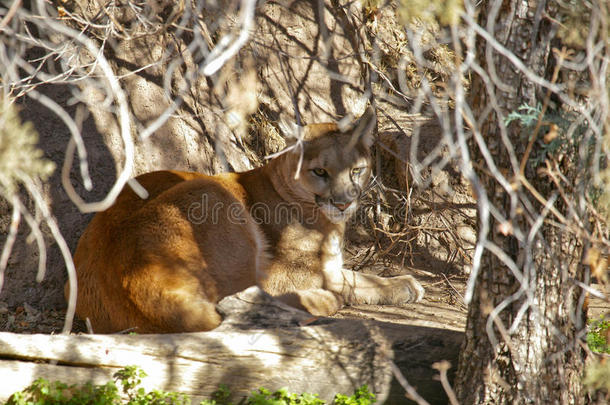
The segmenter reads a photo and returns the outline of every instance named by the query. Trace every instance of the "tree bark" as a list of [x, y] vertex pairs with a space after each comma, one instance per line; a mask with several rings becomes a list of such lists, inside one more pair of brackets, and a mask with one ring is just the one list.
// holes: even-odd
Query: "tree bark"
[[[480, 36], [477, 45], [477, 61], [489, 77], [473, 76], [470, 100], [474, 115], [480, 122], [480, 133], [497, 167], [497, 171], [484, 164], [481, 145], [471, 142], [472, 161], [480, 165], [474, 168], [490, 205], [496, 208], [499, 215], [490, 215], [488, 240], [508, 256], [502, 260], [487, 248], [484, 253], [469, 309], [465, 341], [462, 348], [456, 380], [456, 391], [462, 404], [578, 404], [584, 401], [581, 379], [584, 365], [584, 352], [580, 346], [578, 333], [583, 330], [585, 317], [581, 299], [583, 292], [573, 281], [583, 279], [583, 269], [579, 262], [583, 246], [575, 234], [551, 223], [548, 219], [557, 220], [551, 215], [541, 222], [545, 208], [541, 201], [551, 198], [555, 191], [549, 179], [540, 175], [527, 156], [533, 157], [538, 143], [533, 143], [534, 150], [528, 156], [526, 151], [532, 128], [521, 128], [517, 123], [504, 127], [504, 118], [524, 104], [535, 106], [546, 98], [547, 90], [539, 87]], [[478, 24], [485, 29], [504, 47], [518, 57], [533, 74], [551, 81], [555, 61], [552, 50], [557, 40], [558, 5], [553, 1], [537, 0], [520, 1], [508, 0], [481, 4]], [[507, 189], [498, 182], [499, 172], [511, 183]], [[527, 162], [522, 173], [525, 180], [519, 178], [522, 159]], [[553, 206], [565, 215], [560, 203]], [[514, 265], [512, 272], [506, 263], [511, 261]]]

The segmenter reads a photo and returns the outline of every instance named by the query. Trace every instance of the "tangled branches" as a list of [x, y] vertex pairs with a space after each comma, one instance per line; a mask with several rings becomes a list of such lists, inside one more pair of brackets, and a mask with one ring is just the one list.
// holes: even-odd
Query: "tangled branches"
[[[0, 71], [5, 106], [34, 100], [62, 121], [67, 134], [60, 181], [67, 196], [82, 213], [107, 209], [126, 183], [143, 198], [147, 191], [129, 178], [147, 169], [164, 165], [169, 149], [193, 171], [241, 170], [284, 147], [279, 121], [303, 123], [333, 119], [345, 123], [371, 103], [379, 115], [376, 184], [364, 212], [380, 250], [414, 263], [414, 245], [427, 251], [447, 251], [441, 259], [470, 269], [464, 301], [481, 310], [482, 324], [491, 351], [517, 350], [530, 322], [550, 332], [561, 348], [548, 349], [553, 355], [574, 349], [585, 330], [582, 315], [584, 292], [604, 297], [590, 286], [591, 277], [607, 282], [609, 188], [606, 152], [608, 121], [608, 7], [602, 2], [521, 2], [504, 8], [503, 2], [389, 2], [369, 0], [359, 4], [335, 0], [302, 2], [120, 0], [14, 1], [10, 7], [0, 9]], [[83, 197], [102, 176], [93, 176], [87, 122], [91, 120], [116, 162], [117, 172], [96, 202]], [[17, 189], [3, 193], [14, 209], [0, 264], [5, 267], [21, 215], [27, 220], [44, 258], [39, 216], [30, 214]], [[31, 181], [19, 180], [53, 231], [48, 193], [33, 174]], [[541, 302], [559, 282], [554, 300], [577, 303], [556, 313]], [[487, 283], [510, 286], [488, 299], [480, 291]], [[66, 100], [55, 99], [47, 90], [55, 85], [69, 89]], [[72, 280], [68, 247], [77, 241], [73, 236], [62, 250]], [[554, 321], [569, 318], [576, 335]], [[461, 227], [477, 230], [476, 237], [464, 236]], [[490, 268], [501, 275], [494, 282]], [[62, 241], [58, 228], [52, 235]], [[65, 331], [70, 330], [70, 309]], [[76, 153], [78, 177], [73, 167]]]

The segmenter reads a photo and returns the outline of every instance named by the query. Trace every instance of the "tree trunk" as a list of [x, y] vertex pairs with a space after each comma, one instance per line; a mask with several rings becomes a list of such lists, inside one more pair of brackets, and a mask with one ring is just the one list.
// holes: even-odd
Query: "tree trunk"
[[[487, 240], [469, 309], [465, 341], [462, 348], [456, 380], [456, 391], [462, 404], [578, 404], [584, 402], [581, 378], [584, 366], [584, 354], [578, 333], [584, 329], [583, 291], [573, 281], [583, 279], [584, 271], [580, 264], [583, 242], [563, 226], [556, 226], [560, 221], [545, 202], [556, 193], [549, 178], [542, 175], [530, 158], [536, 156], [539, 143], [533, 141], [531, 153], [527, 152], [529, 139], [535, 127], [525, 128], [515, 123], [505, 126], [504, 119], [524, 104], [534, 106], [548, 102], [547, 90], [538, 86], [487, 41], [479, 37], [476, 59], [489, 77], [473, 76], [470, 101], [484, 144], [471, 142], [472, 161], [477, 163], [475, 170], [486, 195], [478, 195], [480, 214], [483, 206], [481, 198], [485, 198], [497, 211], [489, 216], [489, 234], [479, 236]], [[518, 57], [533, 74], [551, 81], [556, 60], [552, 47], [557, 47], [558, 6], [555, 2], [542, 0], [510, 1], [482, 3], [478, 23], [504, 47]], [[559, 198], [552, 205], [558, 214], [571, 218]], [[488, 149], [497, 167], [489, 167], [481, 152], [484, 147]], [[510, 186], [504, 188], [498, 180], [503, 177]], [[493, 245], [497, 247], [496, 254], [492, 253]]]

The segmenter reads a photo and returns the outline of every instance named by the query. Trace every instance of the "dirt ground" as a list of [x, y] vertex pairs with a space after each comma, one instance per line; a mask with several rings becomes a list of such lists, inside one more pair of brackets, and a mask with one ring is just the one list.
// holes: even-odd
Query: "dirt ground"
[[[435, 361], [449, 360], [454, 369], [456, 364], [466, 318], [466, 309], [460, 302], [460, 295], [464, 289], [465, 280], [454, 276], [448, 279], [425, 272], [415, 274], [425, 287], [428, 293], [422, 302], [404, 307], [373, 305], [362, 305], [346, 307], [334, 316], [347, 319], [354, 318], [363, 318], [376, 320], [375, 324], [386, 338], [393, 342], [394, 361], [411, 384], [432, 404], [442, 404], [447, 402], [439, 382], [433, 379], [437, 372], [430, 367]], [[0, 330], [26, 334], [35, 333], [53, 334], [60, 333], [63, 327], [64, 313], [58, 310], [40, 311], [26, 304], [15, 309], [0, 306]], [[411, 403], [404, 396], [404, 391], [395, 379], [392, 384], [390, 396], [385, 403], [390, 404]], [[73, 333], [85, 333], [87, 329], [83, 321], [76, 320]]]
[[[467, 280], [465, 276], [445, 276], [441, 273], [435, 274], [427, 271], [410, 269], [409, 273], [414, 274], [422, 283], [426, 289], [426, 295], [421, 302], [403, 307], [372, 305], [360, 305], [345, 307], [334, 317], [346, 319], [372, 319], [381, 332], [393, 343], [394, 361], [410, 384], [431, 404], [447, 404], [447, 398], [438, 379], [438, 373], [432, 366], [435, 362], [446, 360], [450, 362], [449, 379], [453, 379], [466, 322], [467, 310], [462, 300]], [[15, 309], [0, 305], [0, 330], [18, 333], [37, 333], [52, 334], [61, 332], [64, 320], [64, 312], [59, 310], [39, 311], [26, 304]], [[593, 297], [589, 304], [589, 318], [596, 319], [603, 315], [610, 316], [610, 303]], [[409, 404], [413, 402], [405, 398], [404, 391], [395, 378], [386, 404]], [[82, 321], [76, 320], [73, 333], [84, 333], [87, 329]], [[598, 284], [593, 287], [603, 291], [603, 287]]]

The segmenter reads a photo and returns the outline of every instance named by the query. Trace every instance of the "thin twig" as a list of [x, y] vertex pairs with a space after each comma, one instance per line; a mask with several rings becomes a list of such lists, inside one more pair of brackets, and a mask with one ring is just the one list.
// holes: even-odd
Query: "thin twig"
[[415, 388], [411, 385], [409, 383], [400, 370], [393, 361], [389, 360], [391, 369], [393, 374], [396, 379], [406, 392], [406, 397], [414, 401], [419, 405], [430, 405], [425, 399], [418, 394]]

